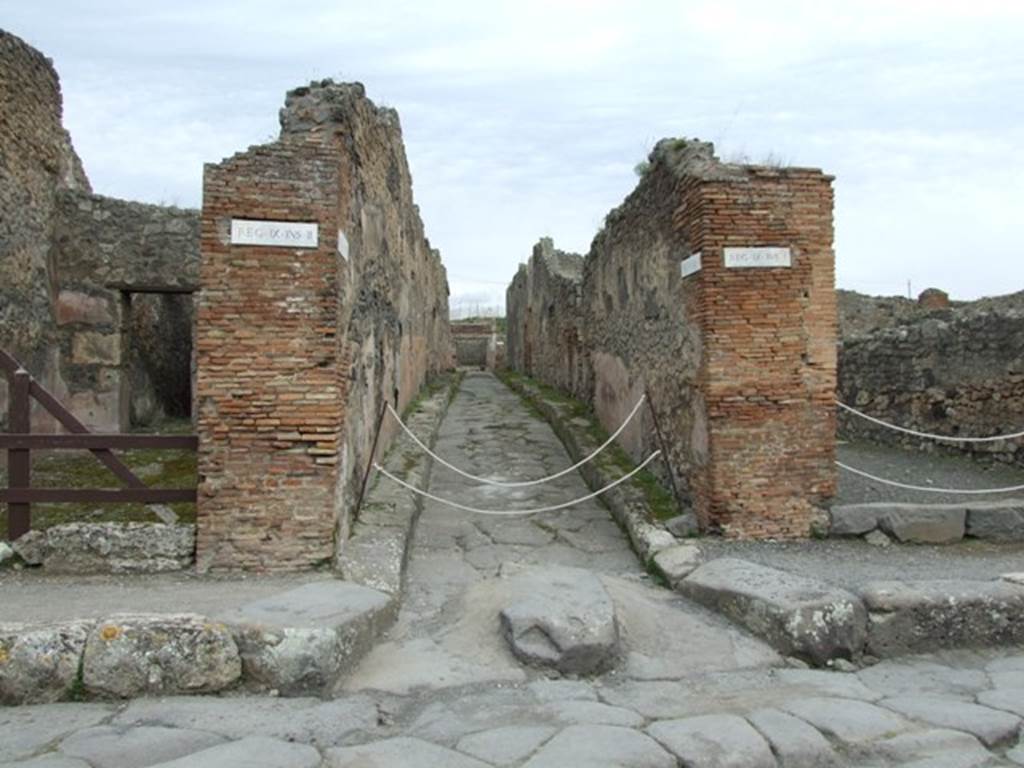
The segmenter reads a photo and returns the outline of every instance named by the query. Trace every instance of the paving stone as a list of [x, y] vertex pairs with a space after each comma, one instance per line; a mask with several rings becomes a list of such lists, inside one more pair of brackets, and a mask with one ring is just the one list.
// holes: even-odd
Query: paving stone
[[875, 582], [862, 587], [860, 594], [869, 611], [868, 630], [868, 652], [883, 658], [943, 648], [1024, 645], [1024, 588], [999, 581], [978, 581], [934, 580], [936, 581]]
[[229, 626], [239, 649], [246, 682], [289, 695], [321, 692], [331, 686], [368, 651], [380, 633], [392, 623], [397, 612], [397, 602], [392, 596], [368, 587], [339, 580], [325, 580], [311, 583], [246, 605], [221, 617]]
[[691, 544], [682, 544], [664, 549], [655, 554], [652, 560], [653, 566], [673, 588], [688, 575], [701, 565], [703, 558], [701, 551], [698, 546]]
[[15, 762], [4, 762], [0, 763], [0, 768], [93, 768], [86, 762], [78, 759], [66, 757], [55, 753], [51, 753], [24, 761]]
[[984, 748], [977, 739], [966, 733], [953, 730], [934, 729], [903, 734], [881, 740], [870, 747], [870, 752], [876, 755], [883, 756], [902, 768], [973, 768], [984, 765], [989, 765], [994, 756]]
[[581, 569], [550, 567], [531, 569], [512, 578], [518, 583], [528, 586], [523, 595], [502, 609], [500, 615], [502, 630], [514, 654], [528, 664], [552, 667], [567, 674], [593, 674], [607, 670], [615, 663], [619, 648], [619, 634], [613, 604], [603, 584], [595, 574]]
[[686, 685], [675, 681], [631, 681], [614, 686], [605, 687], [599, 690], [601, 699], [611, 704], [637, 712], [649, 719], [665, 719], [679, 717], [693, 713], [694, 699]]
[[528, 687], [541, 702], [550, 702], [570, 700], [597, 700], [597, 695], [591, 685], [586, 682], [578, 680], [540, 680], [530, 683]]
[[325, 764], [330, 768], [486, 768], [487, 764], [476, 759], [419, 739], [403, 737], [383, 740], [357, 746], [331, 749], [327, 750]]
[[856, 674], [809, 669], [780, 669], [774, 671], [775, 679], [781, 684], [801, 690], [807, 695], [854, 699], [875, 702], [883, 696], [865, 685]]
[[534, 752], [557, 732], [557, 728], [545, 726], [509, 726], [471, 734], [459, 740], [455, 749], [493, 765], [501, 766], [513, 764], [525, 759]]
[[212, 732], [233, 739], [240, 739], [253, 733], [280, 739], [326, 746], [341, 744], [348, 735], [357, 731], [373, 731], [377, 726], [378, 711], [374, 701], [363, 694], [330, 701], [308, 698], [285, 699], [262, 697], [172, 697], [160, 699], [140, 699], [133, 701], [114, 720], [114, 725], [127, 726], [153, 724]]
[[986, 663], [985, 669], [989, 672], [1024, 671], [1024, 654], [1011, 654], [1009, 655], [1001, 656]]
[[409, 533], [406, 528], [357, 524], [354, 533], [346, 542], [337, 556], [336, 569], [345, 580], [393, 595], [400, 595]]
[[170, 728], [158, 726], [144, 726], [124, 729], [107, 726], [99, 726], [74, 733], [61, 743], [60, 750], [66, 756], [85, 760], [95, 768], [141, 768], [168, 761], [210, 748], [224, 742], [224, 737], [204, 731]]
[[774, 708], [765, 708], [746, 715], [749, 721], [769, 743], [782, 768], [826, 768], [840, 765], [837, 755], [825, 737], [805, 721]]
[[585, 526], [578, 531], [564, 530], [559, 531], [558, 537], [582, 552], [593, 553], [615, 551], [622, 548], [625, 540], [622, 532], [617, 529], [613, 532], [609, 530], [600, 534], [590, 530], [590, 526]]
[[833, 698], [808, 698], [783, 703], [779, 707], [808, 722], [826, 735], [848, 745], [859, 745], [907, 730], [908, 724], [903, 718], [890, 711], [866, 702]]
[[674, 758], [654, 740], [635, 730], [612, 726], [579, 725], [568, 727], [549, 741], [528, 761], [524, 764], [523, 768], [566, 768], [570, 766], [586, 766], [590, 768], [620, 768], [625, 765], [634, 768], [674, 768], [677, 764]]
[[1002, 541], [1024, 541], [1024, 501], [1020, 500], [969, 503], [967, 506], [966, 534], [975, 538]]
[[976, 694], [990, 687], [989, 677], [983, 670], [959, 667], [955, 668], [935, 662], [928, 657], [916, 658], [911, 657], [883, 661], [858, 672], [857, 676], [868, 688], [884, 697], [929, 694], [950, 698], [973, 699]]
[[892, 504], [879, 515], [879, 527], [886, 533], [904, 543], [933, 544], [953, 543], [962, 539], [965, 531], [966, 511], [963, 507], [955, 507], [935, 505]]
[[735, 715], [708, 715], [696, 717], [658, 722], [647, 728], [647, 732], [667, 748], [685, 765], [694, 768], [775, 768], [776, 762], [768, 742], [747, 721]]
[[858, 536], [874, 530], [878, 524], [878, 519], [882, 510], [873, 504], [854, 504], [852, 505], [837, 505], [832, 507], [830, 511], [831, 523], [829, 533], [833, 536]]
[[555, 720], [568, 724], [614, 725], [628, 727], [637, 727], [643, 724], [644, 719], [634, 711], [597, 702], [570, 700], [550, 703], [542, 707], [541, 712], [546, 721], [548, 716]]
[[989, 672], [989, 677], [994, 688], [1009, 688], [1024, 689], [1024, 670], [1008, 670], [1006, 671]]
[[1006, 755], [1007, 759], [1016, 764], [1020, 765], [1024, 765], [1024, 734], [1023, 732], [1017, 745], [1013, 748], [1007, 751]]
[[29, 626], [22, 624], [0, 624], [0, 704], [46, 704], [66, 699], [77, 679], [80, 663], [92, 622], [74, 621], [65, 623]]
[[94, 694], [123, 697], [151, 694], [189, 692], [214, 692], [229, 687], [240, 678], [242, 667], [237, 646], [226, 626], [194, 614], [125, 614], [111, 617], [96, 624], [89, 634], [82, 662], [83, 681], [87, 689]]
[[722, 613], [764, 639], [783, 654], [796, 656], [820, 665], [834, 658], [858, 656], [864, 644], [866, 619], [863, 604], [854, 595], [825, 583], [768, 567], [730, 558], [719, 558], [700, 567], [678, 585], [677, 589], [686, 596]]
[[1009, 573], [1001, 574], [1001, 579], [1007, 582], [1015, 585], [1024, 586], [1024, 572], [1013, 572]]
[[553, 533], [531, 523], [525, 522], [520, 522], [515, 524], [509, 523], [491, 528], [488, 533], [495, 544], [510, 544], [534, 546], [540, 546], [551, 542], [555, 538]]
[[97, 725], [112, 715], [112, 708], [99, 704], [88, 703], [84, 704], [53, 704], [0, 708], [0, 761], [12, 761], [29, 757], [49, 745], [75, 731]]
[[978, 695], [977, 700], [979, 704], [992, 708], [1006, 711], [1024, 718], [1024, 688], [1000, 688], [995, 690], [985, 691]]
[[170, 761], [154, 764], [152, 768], [319, 768], [321, 764], [321, 757], [317, 750], [307, 745], [288, 742], [263, 736], [251, 736], [240, 740], [223, 744]]
[[909, 696], [882, 700], [879, 704], [913, 719], [923, 721], [933, 726], [964, 731], [973, 735], [988, 747], [1006, 744], [1015, 738], [1021, 725], [1021, 718], [1003, 711], [969, 703], [961, 700], [934, 696]]

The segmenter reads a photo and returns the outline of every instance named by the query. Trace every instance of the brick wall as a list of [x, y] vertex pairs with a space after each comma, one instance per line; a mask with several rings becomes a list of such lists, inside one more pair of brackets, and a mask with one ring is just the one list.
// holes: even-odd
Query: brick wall
[[[377, 416], [386, 400], [404, 408], [429, 374], [451, 364], [446, 278], [437, 253], [429, 247], [415, 206], [396, 113], [370, 103], [361, 86], [323, 82], [288, 93], [279, 140], [205, 168], [201, 276], [197, 339], [200, 476], [198, 564], [206, 568], [297, 569], [328, 560], [344, 548], [355, 498], [366, 465]], [[319, 243], [311, 249], [231, 245], [231, 218], [318, 223]], [[389, 420], [382, 439], [385, 446], [397, 428]]]
[[[534, 348], [543, 348], [545, 361], [566, 360], [570, 350], [562, 337], [542, 333], [530, 313], [547, 306], [560, 327], [579, 327], [585, 372], [568, 379], [557, 362], [533, 367], [534, 374], [590, 402], [606, 429], [615, 430], [646, 390], [664, 428], [676, 484], [696, 510], [704, 528], [737, 537], [805, 537], [834, 490], [835, 301], [831, 178], [818, 171], [720, 164], [709, 144], [683, 141], [660, 142], [636, 190], [608, 216], [584, 261], [578, 315], [566, 301], [555, 301], [568, 290], [534, 278], [543, 268], [535, 260], [517, 275], [509, 291], [509, 360], [513, 368], [526, 371]], [[724, 248], [777, 247], [790, 249], [792, 267], [740, 269], [724, 267]], [[619, 440], [637, 460], [658, 447], [650, 414], [644, 411]], [[699, 252], [703, 268], [684, 278], [681, 262]]]

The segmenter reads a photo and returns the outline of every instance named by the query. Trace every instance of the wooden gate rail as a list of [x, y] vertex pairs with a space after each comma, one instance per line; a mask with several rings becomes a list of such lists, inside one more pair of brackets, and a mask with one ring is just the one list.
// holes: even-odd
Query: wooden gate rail
[[[198, 450], [198, 438], [194, 435], [139, 435], [92, 433], [50, 393], [31, 377], [13, 356], [0, 349], [0, 371], [6, 375], [9, 385], [9, 433], [0, 434], [0, 450], [6, 449], [8, 454], [8, 488], [0, 488], [0, 503], [7, 503], [8, 535], [12, 541], [24, 535], [31, 528], [31, 503], [154, 503], [197, 502], [197, 489], [153, 489], [148, 487], [111, 450], [132, 448]], [[31, 487], [31, 450], [88, 450], [128, 487], [120, 489], [56, 489]], [[70, 434], [31, 434], [30, 402], [34, 397]]]

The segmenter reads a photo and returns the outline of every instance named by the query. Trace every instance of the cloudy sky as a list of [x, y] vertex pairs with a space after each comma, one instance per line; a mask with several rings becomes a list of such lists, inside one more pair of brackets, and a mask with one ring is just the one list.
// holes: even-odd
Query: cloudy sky
[[371, 98], [399, 110], [418, 202], [432, 243], [443, 251], [455, 304], [469, 310], [502, 304], [505, 285], [539, 236], [550, 235], [561, 249], [585, 252], [603, 218], [637, 183], [633, 169], [661, 136], [685, 136], [714, 141], [722, 158], [816, 166], [836, 175], [838, 286], [878, 294], [904, 294], [935, 285], [963, 299], [1024, 289], [1024, 2], [1017, 0], [754, 1], [750, 2], [551, 0], [406, 2], [358, 0], [221, 3], [210, 0], [72, 2], [0, 0], [0, 24], [53, 58], [63, 82], [66, 122], [95, 189], [105, 195], [199, 207], [202, 165], [277, 136], [277, 112], [286, 90], [315, 78], [363, 81]]

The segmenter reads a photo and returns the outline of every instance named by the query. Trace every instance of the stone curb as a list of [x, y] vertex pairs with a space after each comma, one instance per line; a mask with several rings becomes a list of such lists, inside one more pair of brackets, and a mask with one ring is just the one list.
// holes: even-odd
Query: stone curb
[[[646, 566], [660, 552], [681, 543], [664, 526], [649, 519], [647, 503], [642, 489], [632, 481], [628, 481], [602, 494], [599, 498], [607, 506], [615, 520], [625, 529], [635, 553]], [[503, 383], [523, 398], [545, 418], [575, 463], [601, 445], [581, 426], [574, 423], [574, 416], [564, 412], [559, 405], [544, 398], [538, 390], [526, 383], [500, 376]], [[609, 473], [594, 460], [579, 468], [590, 490], [597, 490], [616, 480], [621, 475]]]
[[[371, 480], [359, 517], [353, 525], [351, 535], [337, 556], [335, 568], [345, 580], [378, 590], [399, 599], [402, 591], [412, 532], [423, 506], [423, 498], [377, 474]], [[419, 488], [427, 487], [433, 462], [404, 432], [400, 432], [383, 461], [383, 466], [398, 477]], [[414, 412], [405, 418], [406, 424], [426, 445], [432, 446], [462, 377], [455, 375], [446, 387], [425, 400]]]
[[189, 569], [195, 561], [196, 528], [194, 524], [175, 524], [132, 522], [109, 522], [97, 523], [73, 522], [39, 530], [31, 530], [9, 545], [25, 565], [43, 568], [48, 573], [71, 574], [102, 574], [161, 573]]
[[697, 568], [675, 586], [681, 594], [725, 616], [771, 644], [776, 650], [819, 666], [829, 666], [837, 659], [857, 660], [865, 654], [883, 658], [961, 648], [1009, 647], [1024, 644], [1024, 579], [1018, 574], [1006, 574], [992, 581], [950, 580], [871, 582], [850, 593], [826, 582], [733, 558], [717, 558]]
[[879, 530], [905, 543], [939, 544], [959, 541], [966, 537], [997, 541], [1024, 541], [1024, 498], [1015, 498], [992, 501], [972, 501], [950, 504], [929, 504], [880, 502], [834, 506], [830, 513], [831, 520], [830, 535], [839, 537], [867, 535]]

